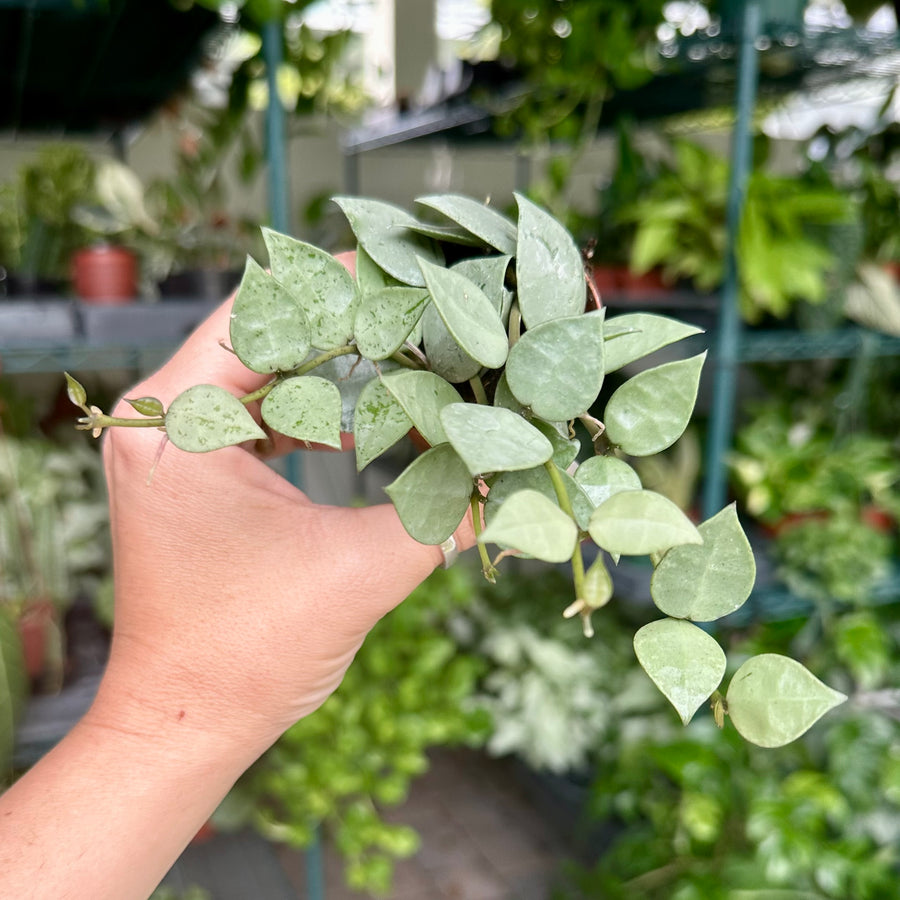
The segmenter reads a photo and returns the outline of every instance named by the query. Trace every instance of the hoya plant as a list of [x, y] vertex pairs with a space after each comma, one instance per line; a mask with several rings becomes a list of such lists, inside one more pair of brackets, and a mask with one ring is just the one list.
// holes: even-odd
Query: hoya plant
[[[592, 618], [614, 595], [609, 567], [625, 556], [649, 557], [654, 568], [651, 594], [663, 617], [642, 626], [633, 639], [637, 658], [685, 723], [708, 701], [720, 726], [727, 714], [743, 738], [764, 746], [779, 746], [796, 738], [844, 698], [791, 658], [765, 653], [744, 661], [722, 693], [726, 656], [706, 625], [738, 609], [749, 597], [755, 578], [754, 558], [733, 505], [697, 526], [666, 496], [644, 488], [630, 459], [652, 456], [675, 444], [692, 418], [705, 353], [656, 364], [643, 359], [699, 330], [664, 316], [636, 313], [609, 316], [586, 281], [581, 253], [566, 228], [528, 198], [517, 194], [515, 220], [472, 198], [449, 194], [420, 197], [416, 216], [383, 201], [345, 196], [335, 198], [357, 240], [355, 276], [327, 251], [267, 229], [268, 268], [249, 258], [234, 303], [229, 348], [250, 370], [270, 377], [263, 387], [241, 398], [209, 383], [189, 387], [166, 407], [156, 398], [133, 399], [141, 419], [113, 418], [88, 405], [84, 390], [70, 378], [70, 397], [86, 412], [78, 425], [97, 434], [110, 425], [161, 427], [173, 445], [187, 452], [207, 452], [280, 433], [296, 440], [339, 448], [342, 432], [352, 432], [359, 471], [414, 431], [427, 446], [386, 489], [408, 534], [421, 543], [441, 545], [471, 512], [485, 577], [494, 581], [502, 558], [514, 554], [572, 567], [573, 595], [561, 615], [581, 618], [586, 636], [593, 633]], [[598, 411], [605, 377], [631, 370]]]

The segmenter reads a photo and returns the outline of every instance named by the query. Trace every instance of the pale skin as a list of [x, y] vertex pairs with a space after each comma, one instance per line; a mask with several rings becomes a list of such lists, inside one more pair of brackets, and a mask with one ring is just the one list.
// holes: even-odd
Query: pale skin
[[[162, 436], [156, 429], [117, 428], [105, 436], [104, 457], [109, 486], [116, 587], [115, 626], [109, 663], [93, 707], [62, 741], [0, 798], [0, 896], [39, 900], [127, 900], [147, 897], [239, 777], [294, 722], [316, 709], [338, 685], [360, 645], [376, 621], [404, 599], [443, 560], [440, 549], [410, 539], [390, 505], [345, 509], [314, 504], [246, 448], [236, 447], [196, 456], [167, 446], [148, 482]], [[208, 319], [163, 368], [126, 394], [130, 397], [156, 396], [166, 405], [181, 391], [196, 383], [215, 383], [242, 397], [267, 380], [249, 371], [219, 343], [228, 339], [229, 301]], [[474, 543], [469, 521], [455, 535], [461, 549]], [[115, 415], [137, 416], [124, 402]]]

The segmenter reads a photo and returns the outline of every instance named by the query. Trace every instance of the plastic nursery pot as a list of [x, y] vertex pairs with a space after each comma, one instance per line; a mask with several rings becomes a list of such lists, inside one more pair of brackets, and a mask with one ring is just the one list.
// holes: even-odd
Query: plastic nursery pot
[[107, 245], [96, 245], [79, 250], [74, 254], [72, 262], [72, 273], [74, 289], [78, 297], [88, 303], [117, 305], [132, 302], [137, 295], [137, 261], [134, 253], [122, 247]]

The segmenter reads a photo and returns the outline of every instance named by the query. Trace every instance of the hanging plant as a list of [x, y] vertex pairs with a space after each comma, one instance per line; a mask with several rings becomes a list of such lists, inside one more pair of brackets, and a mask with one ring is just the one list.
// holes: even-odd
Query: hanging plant
[[[672, 501], [644, 486], [624, 457], [651, 457], [676, 443], [692, 416], [705, 353], [644, 368], [616, 388], [598, 417], [594, 412], [605, 377], [699, 331], [663, 316], [636, 313], [607, 318], [586, 287], [582, 256], [567, 230], [541, 208], [517, 194], [517, 221], [460, 194], [420, 197], [428, 222], [380, 200], [336, 197], [358, 241], [355, 278], [329, 252], [268, 230], [269, 271], [250, 259], [234, 302], [230, 334], [232, 350], [251, 371], [272, 375], [264, 387], [241, 399], [214, 385], [195, 385], [174, 399], [166, 410], [154, 397], [132, 401], [140, 419], [113, 418], [88, 405], [84, 390], [70, 377], [70, 397], [86, 412], [78, 427], [97, 433], [112, 425], [164, 428], [170, 442], [183, 451], [203, 452], [268, 437], [267, 430], [302, 441], [340, 448], [342, 432], [352, 432], [359, 471], [415, 430], [428, 447], [386, 489], [408, 533], [423, 544], [442, 544], [472, 512], [485, 578], [495, 580], [502, 557], [515, 554], [572, 566], [574, 597], [562, 615], [581, 618], [586, 635], [592, 634], [592, 616], [613, 598], [609, 566], [624, 556], [649, 556], [654, 566], [651, 595], [665, 617], [638, 630], [634, 647], [643, 666], [686, 723], [708, 701], [721, 725], [727, 712], [744, 738], [769, 747], [793, 740], [844, 698], [791, 659], [767, 653], [743, 663], [723, 697], [719, 689], [727, 666], [723, 650], [700, 624], [715, 621], [743, 605], [756, 578], [753, 554], [732, 505], [697, 527]], [[588, 433], [588, 447], [582, 447], [572, 426], [578, 421]], [[593, 563], [586, 567], [584, 549], [592, 544]]]

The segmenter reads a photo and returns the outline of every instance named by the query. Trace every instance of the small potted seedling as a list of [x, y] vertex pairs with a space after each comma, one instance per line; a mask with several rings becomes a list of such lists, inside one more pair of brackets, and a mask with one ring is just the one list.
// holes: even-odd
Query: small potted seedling
[[[845, 697], [823, 684], [794, 659], [765, 653], [744, 662], [721, 693], [727, 658], [714, 637], [701, 626], [737, 610], [749, 597], [756, 576], [753, 556], [733, 505], [697, 526], [671, 500], [644, 487], [627, 458], [652, 456], [675, 444], [692, 418], [705, 353], [642, 367], [618, 386], [600, 411], [595, 410], [606, 377], [699, 330], [666, 317], [639, 313], [608, 317], [586, 284], [582, 255], [564, 226], [524, 196], [518, 196], [516, 221], [479, 202], [461, 195], [432, 195], [419, 198], [420, 217], [378, 200], [336, 197], [358, 241], [355, 274], [322, 249], [267, 230], [268, 270], [250, 258], [235, 299], [230, 329], [231, 349], [250, 370], [271, 376], [262, 389], [240, 398], [215, 385], [189, 387], [166, 407], [154, 397], [132, 401], [142, 418], [117, 420], [88, 405], [84, 390], [70, 378], [70, 396], [85, 412], [79, 427], [97, 433], [111, 425], [160, 427], [181, 451], [206, 452], [279, 433], [297, 440], [340, 448], [342, 432], [352, 432], [360, 471], [415, 429], [428, 446], [386, 489], [408, 533], [423, 544], [442, 544], [471, 512], [485, 576], [493, 581], [503, 558], [511, 553], [572, 567], [573, 595], [562, 615], [581, 619], [586, 636], [614, 592], [609, 568], [625, 556], [649, 557], [654, 568], [650, 590], [662, 617], [641, 627], [633, 639], [637, 658], [686, 723], [707, 702], [721, 726], [727, 714], [746, 740], [773, 747], [795, 739]], [[586, 566], [584, 548], [591, 543], [594, 560]], [[575, 436], [574, 423], [583, 425], [584, 443]], [[258, 404], [261, 426], [248, 409]], [[258, 322], [271, 324], [261, 335]]]

